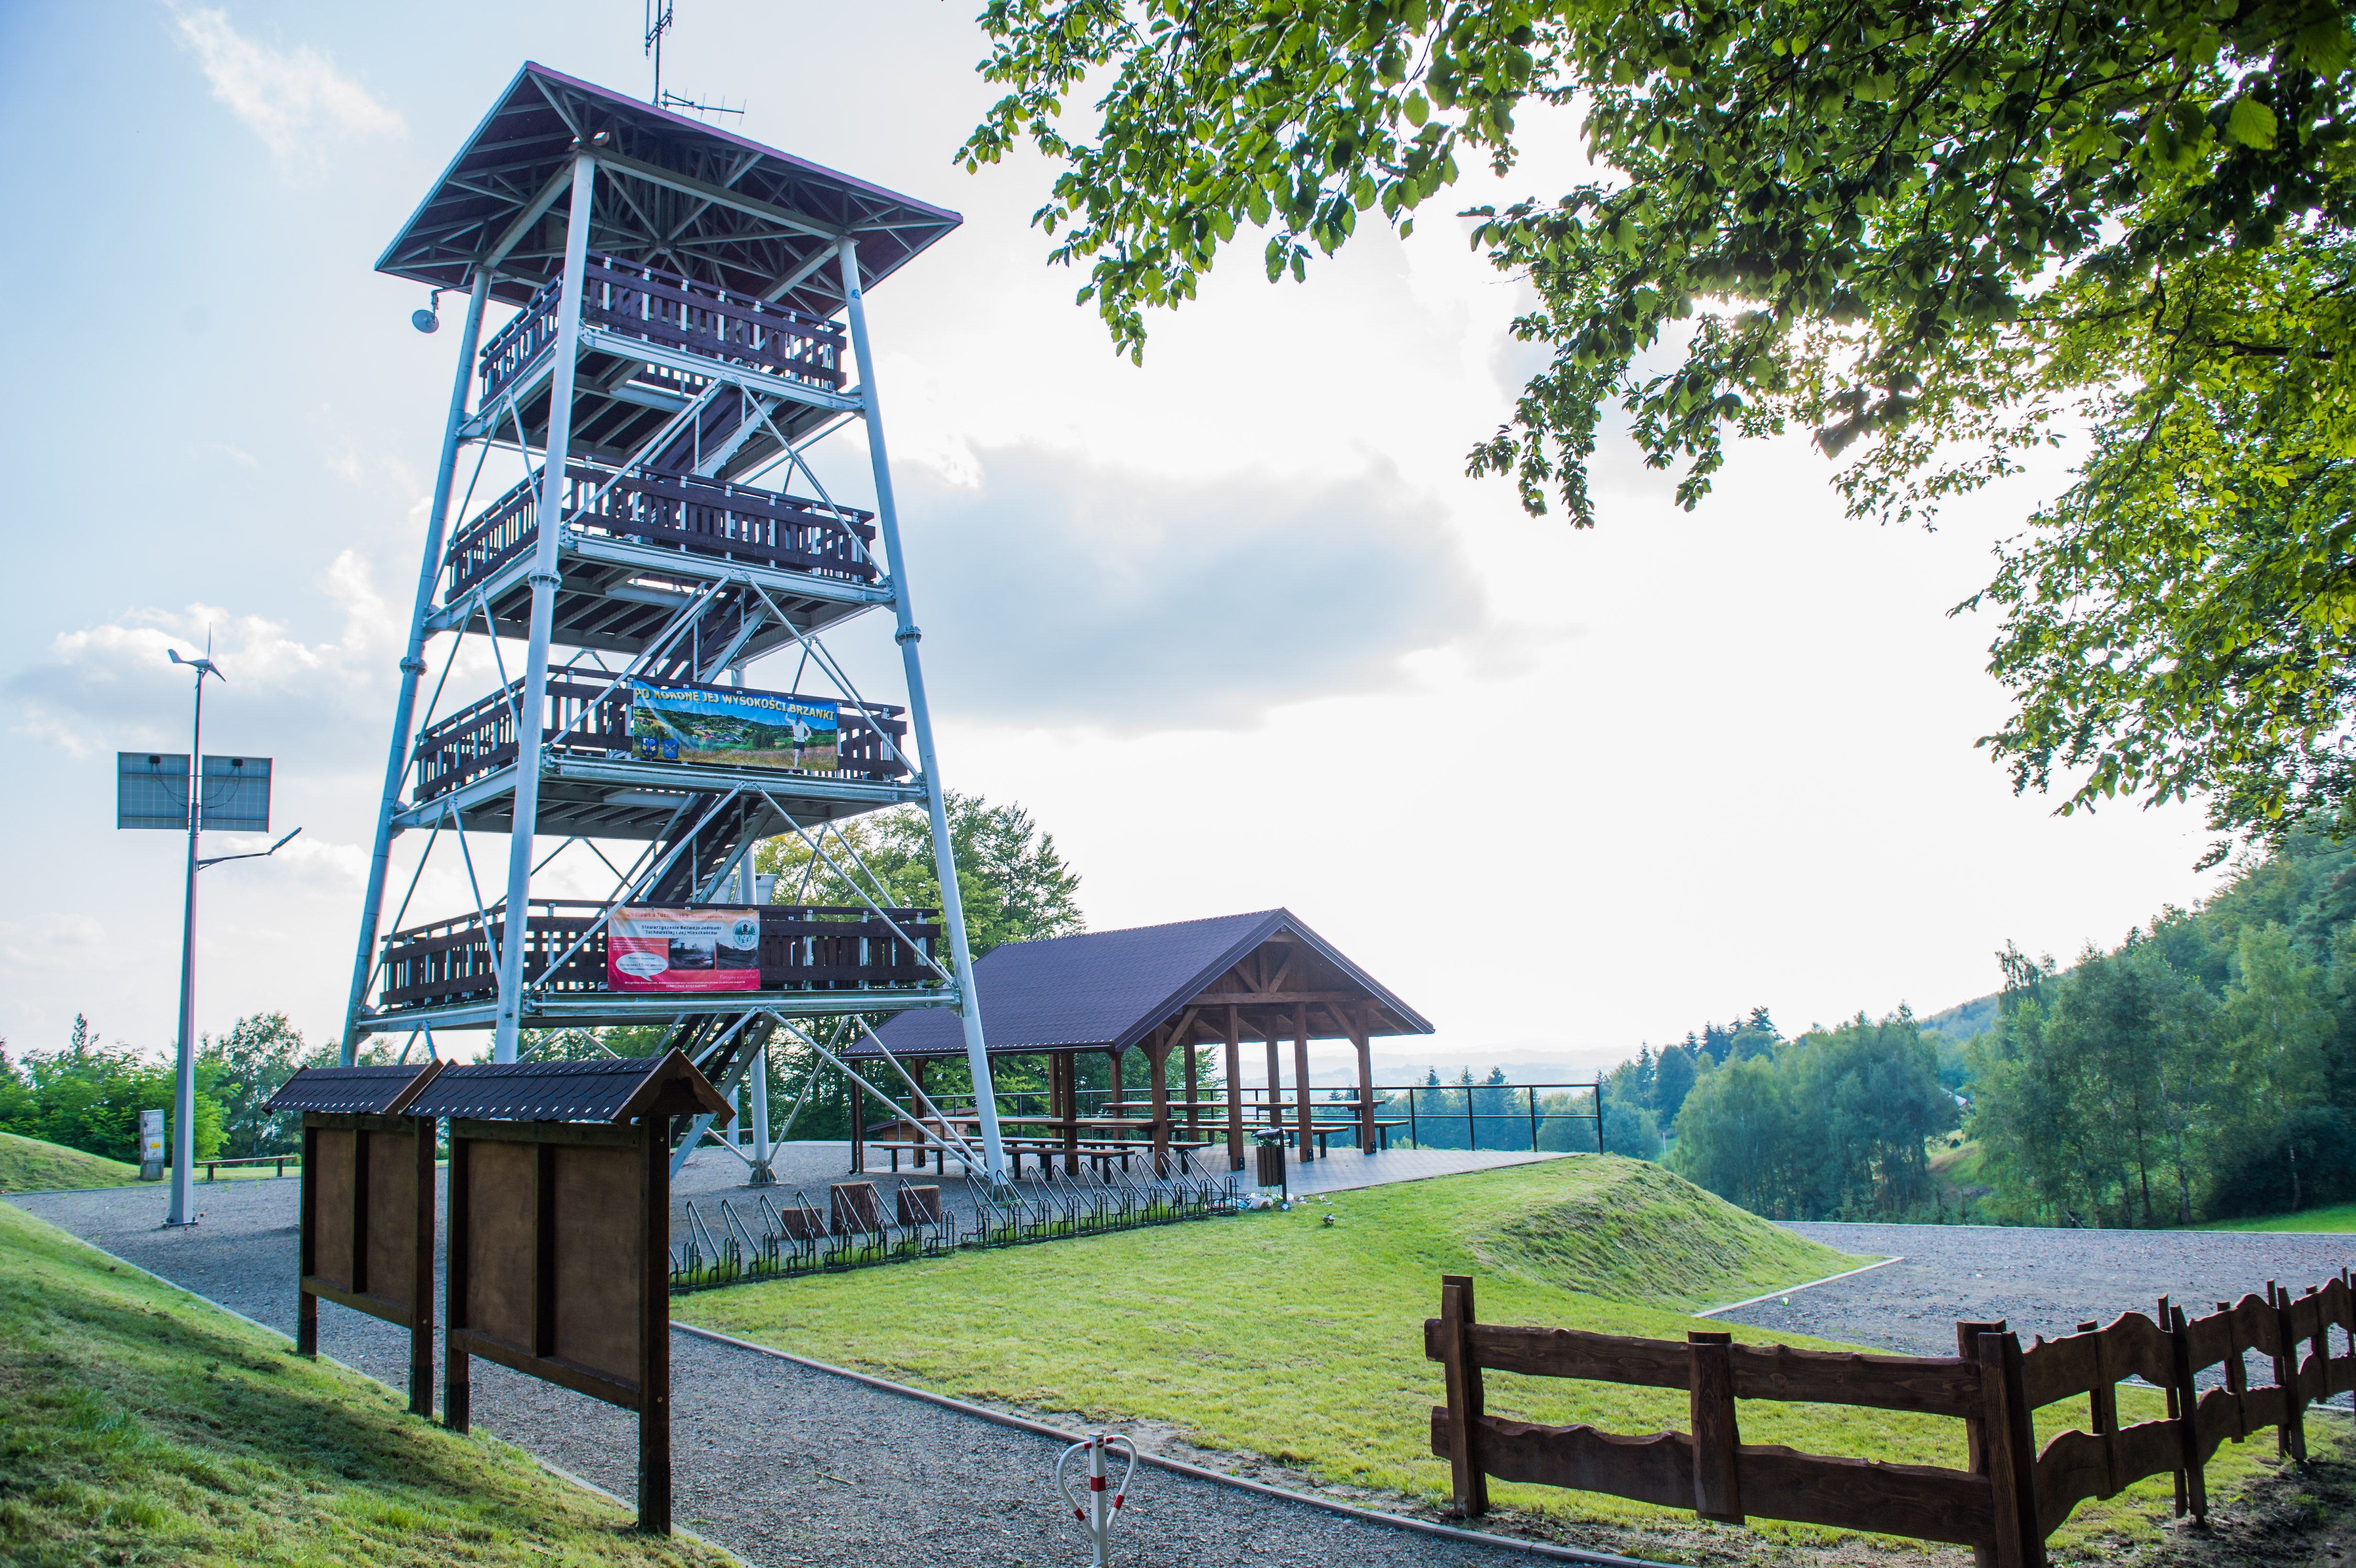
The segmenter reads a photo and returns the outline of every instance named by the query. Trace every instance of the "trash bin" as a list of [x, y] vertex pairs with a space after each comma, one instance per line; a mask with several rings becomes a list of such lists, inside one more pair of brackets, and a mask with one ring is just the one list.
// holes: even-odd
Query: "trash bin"
[[1270, 1130], [1256, 1133], [1258, 1185], [1264, 1192], [1272, 1189], [1280, 1195], [1289, 1194], [1289, 1174], [1286, 1162], [1283, 1135], [1280, 1131]]

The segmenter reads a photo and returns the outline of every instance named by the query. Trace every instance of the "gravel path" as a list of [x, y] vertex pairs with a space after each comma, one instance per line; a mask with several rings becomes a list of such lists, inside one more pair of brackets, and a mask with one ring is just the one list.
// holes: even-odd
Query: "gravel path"
[[[680, 1523], [762, 1565], [1047, 1564], [1085, 1563], [1087, 1553], [1053, 1495], [1049, 1473], [1060, 1444], [771, 1358], [675, 1333], [673, 1342], [675, 1514]], [[10, 1201], [141, 1266], [284, 1332], [293, 1332], [298, 1180], [293, 1178], [200, 1187], [201, 1225], [191, 1231], [164, 1232], [165, 1194], [160, 1185], [9, 1198]], [[1141, 1467], [1116, 1537], [1117, 1561], [1127, 1563], [1473, 1568], [1532, 1560], [1526, 1552], [1428, 1537]], [[635, 1416], [477, 1360], [472, 1376], [477, 1424], [626, 1499], [635, 1491]], [[319, 1316], [322, 1351], [398, 1387], [406, 1384], [406, 1334], [374, 1318], [324, 1304]], [[721, 1150], [700, 1154], [680, 1179], [681, 1197], [730, 1190], [744, 1168]], [[787, 1188], [842, 1179], [842, 1149], [808, 1145], [780, 1174]]]
[[2057, 1230], [1998, 1227], [1801, 1222], [1785, 1228], [1845, 1253], [1900, 1256], [1901, 1261], [1848, 1278], [1718, 1315], [1720, 1320], [1807, 1334], [1908, 1354], [1953, 1356], [1955, 1321], [2005, 1319], [2024, 1339], [2072, 1333], [2083, 1320], [2108, 1323], [2128, 1310], [2152, 1315], [2162, 1294], [2196, 1317], [2276, 1280], [2297, 1293], [2356, 1263], [2356, 1235]]

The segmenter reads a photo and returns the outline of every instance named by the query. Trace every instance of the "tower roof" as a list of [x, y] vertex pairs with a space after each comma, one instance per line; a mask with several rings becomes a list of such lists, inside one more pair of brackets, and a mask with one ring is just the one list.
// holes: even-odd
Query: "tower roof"
[[862, 288], [887, 275], [961, 222], [958, 215], [527, 61], [377, 263], [379, 271], [438, 288], [463, 290], [477, 261], [494, 260], [493, 297], [519, 305], [557, 275], [562, 263], [573, 148], [584, 141], [594, 145], [599, 165], [589, 248], [625, 259], [657, 265], [744, 295], [768, 298], [819, 316], [834, 315], [844, 304], [833, 246], [845, 234], [857, 239]]

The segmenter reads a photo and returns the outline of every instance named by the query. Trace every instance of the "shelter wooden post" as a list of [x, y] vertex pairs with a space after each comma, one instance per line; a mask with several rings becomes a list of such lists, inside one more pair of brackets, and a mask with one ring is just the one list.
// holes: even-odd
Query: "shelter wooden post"
[[[928, 1097], [925, 1083], [929, 1059], [919, 1057], [907, 1061], [905, 1065], [916, 1092], [912, 1098], [911, 1109], [923, 1124], [929, 1125], [923, 1104]], [[926, 1168], [926, 1153], [923, 1137], [917, 1136], [911, 1164], [920, 1172]], [[941, 1151], [937, 1168], [942, 1175], [946, 1175], [946, 1151]]]
[[1227, 1107], [1227, 1143], [1231, 1170], [1240, 1170], [1244, 1165], [1243, 1110], [1240, 1081], [1240, 1024], [1237, 1008], [1229, 1004], [1226, 1015], [1225, 1048], [1226, 1093]]
[[1174, 1036], [1163, 1029], [1158, 1029], [1144, 1044], [1150, 1069], [1152, 1127], [1153, 1168], [1157, 1177], [1167, 1176], [1169, 1169], [1168, 1150], [1170, 1132], [1166, 1061]]
[[1199, 1139], [1199, 1086], [1198, 1049], [1190, 1036], [1182, 1047], [1184, 1052], [1183, 1077], [1187, 1128], [1189, 1142]]
[[1293, 1008], [1294, 1035], [1295, 1094], [1300, 1158], [1304, 1162], [1314, 1157], [1313, 1116], [1308, 1050], [1310, 1039], [1309, 1010], [1306, 1004], [1296, 1004]]
[[1281, 1126], [1282, 1080], [1280, 1069], [1280, 1051], [1276, 1025], [1264, 1021], [1260, 1027], [1265, 1044], [1268, 1102], [1265, 1119], [1271, 1128]]
[[1124, 1098], [1122, 1052], [1117, 1049], [1108, 1049], [1108, 1067], [1109, 1100], [1117, 1103]]
[[1368, 1002], [1363, 1008], [1345, 1009], [1342, 1019], [1351, 1029], [1350, 1038], [1355, 1052], [1359, 1105], [1358, 1114], [1361, 1152], [1369, 1156], [1376, 1152], [1377, 1143], [1371, 1056], [1371, 1029], [1376, 1005]]
[[849, 1071], [845, 1086], [849, 1121], [849, 1135], [851, 1145], [850, 1174], [862, 1174], [864, 1168], [864, 1131], [865, 1100], [857, 1068], [853, 1066]]
[[1080, 1168], [1078, 1117], [1080, 1114], [1076, 1052], [1056, 1052], [1055, 1059], [1059, 1065], [1064, 1092], [1062, 1109], [1058, 1114], [1063, 1120], [1062, 1131], [1066, 1174], [1076, 1175]]

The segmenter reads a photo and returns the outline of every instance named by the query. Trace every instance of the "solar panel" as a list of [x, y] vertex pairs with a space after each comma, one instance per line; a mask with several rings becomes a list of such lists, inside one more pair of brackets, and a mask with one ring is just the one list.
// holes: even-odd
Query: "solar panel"
[[[188, 827], [187, 796], [188, 755], [185, 753], [118, 752], [118, 827], [185, 831]], [[268, 832], [272, 758], [207, 755], [203, 758], [201, 827], [214, 832]]]

